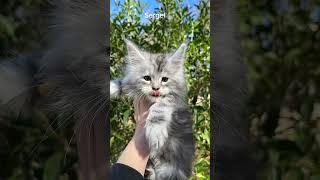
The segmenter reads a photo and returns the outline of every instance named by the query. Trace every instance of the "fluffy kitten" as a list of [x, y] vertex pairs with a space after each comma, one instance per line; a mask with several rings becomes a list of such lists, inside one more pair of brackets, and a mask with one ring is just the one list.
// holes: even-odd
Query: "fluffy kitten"
[[179, 48], [173, 53], [167, 54], [154, 54], [140, 50], [134, 43], [126, 40], [128, 55], [127, 60], [125, 77], [112, 81], [110, 85], [111, 98], [123, 94], [133, 97], [145, 97], [154, 104], [150, 108], [145, 127], [146, 131], [146, 135], [151, 151], [150, 159], [148, 163], [146, 179], [169, 180], [186, 180], [191, 174], [191, 169], [194, 151], [194, 145], [192, 125], [192, 117], [186, 101], [186, 95], [187, 91], [184, 76], [184, 65], [185, 53], [187, 46], [185, 42], [181, 44]]

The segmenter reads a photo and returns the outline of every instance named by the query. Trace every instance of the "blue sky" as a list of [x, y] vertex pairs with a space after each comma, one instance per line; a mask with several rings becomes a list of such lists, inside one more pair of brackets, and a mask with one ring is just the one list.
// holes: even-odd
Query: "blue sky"
[[[148, 10], [152, 12], [155, 8], [159, 6], [159, 3], [155, 0], [140, 0], [141, 3], [145, 3], [146, 5], [145, 9], [144, 7], [144, 12]], [[191, 9], [195, 8], [194, 4], [198, 4], [199, 2], [199, 0], [184, 0], [183, 3], [184, 6], [188, 5], [192, 8]], [[110, 0], [110, 15], [111, 15], [117, 12], [118, 10], [115, 5], [115, 0], [111, 0]], [[116, 0], [118, 2], [120, 1], [122, 3], [125, 1], [123, 0]], [[142, 19], [143, 22], [146, 19]]]

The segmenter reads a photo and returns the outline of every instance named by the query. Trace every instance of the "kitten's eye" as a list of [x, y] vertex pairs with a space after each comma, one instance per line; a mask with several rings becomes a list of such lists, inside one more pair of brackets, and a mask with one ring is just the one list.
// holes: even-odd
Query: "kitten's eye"
[[165, 82], [169, 81], [168, 80], [168, 78], [166, 77], [162, 77], [162, 81]]
[[144, 76], [144, 78], [143, 76], [144, 80], [149, 81], [151, 81], [151, 77], [149, 76]]

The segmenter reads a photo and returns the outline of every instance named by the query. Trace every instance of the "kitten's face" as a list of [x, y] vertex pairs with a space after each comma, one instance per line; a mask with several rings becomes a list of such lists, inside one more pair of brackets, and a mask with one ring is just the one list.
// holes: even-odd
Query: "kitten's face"
[[158, 102], [169, 94], [175, 94], [181, 96], [185, 95], [185, 83], [183, 70], [183, 66], [184, 58], [186, 47], [186, 43], [183, 43], [174, 53], [168, 54], [154, 54], [142, 51], [135, 45], [131, 42], [127, 40], [128, 58], [127, 56], [126, 76], [124, 80], [127, 85], [125, 89], [129, 94], [131, 96], [139, 97], [140, 96], [144, 96], [153, 102]]

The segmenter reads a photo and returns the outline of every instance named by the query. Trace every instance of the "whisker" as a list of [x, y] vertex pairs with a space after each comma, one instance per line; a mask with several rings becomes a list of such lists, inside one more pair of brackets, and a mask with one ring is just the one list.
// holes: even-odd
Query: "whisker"
[[[73, 116], [81, 110], [80, 107], [78, 110], [72, 113], [63, 121], [57, 124], [58, 127], [54, 130], [53, 131], [52, 133], [48, 135], [47, 132], [48, 134], [48, 129], [62, 116], [66, 114], [67, 113], [63, 113], [57, 116], [53, 122], [51, 122], [45, 132], [40, 141], [33, 149], [30, 153], [30, 158], [32, 155], [39, 146], [53, 134], [57, 130], [63, 126], [68, 124], [68, 123], [66, 124], [67, 121]], [[92, 100], [91, 98], [90, 102], [96, 99], [97, 98], [93, 98], [96, 96], [91, 96]], [[86, 99], [87, 101], [90, 97]]]
[[[92, 109], [96, 107], [95, 106], [101, 101], [99, 101], [93, 105], [84, 116], [80, 119], [80, 123], [77, 125], [76, 132], [80, 130], [77, 130], [81, 127], [82, 127], [83, 122], [84, 120], [89, 114]], [[103, 97], [103, 95], [101, 95], [96, 98], [96, 99], [99, 98]], [[81, 133], [81, 128], [79, 133], [80, 135]]]

